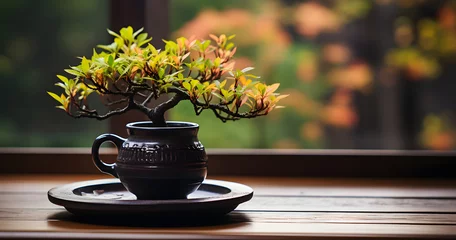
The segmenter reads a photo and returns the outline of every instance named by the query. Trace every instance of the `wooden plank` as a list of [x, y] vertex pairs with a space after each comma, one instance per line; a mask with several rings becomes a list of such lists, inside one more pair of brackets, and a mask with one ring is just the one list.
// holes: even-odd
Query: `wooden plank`
[[393, 238], [400, 239], [433, 239], [456, 238], [456, 198], [453, 197], [455, 186], [453, 181], [391, 180], [329, 179], [257, 178], [227, 177], [223, 179], [244, 183], [251, 186], [257, 191], [255, 197], [247, 203], [240, 205], [238, 209], [227, 217], [218, 221], [197, 225], [195, 220], [189, 224], [170, 227], [165, 227], [147, 219], [142, 219], [140, 224], [135, 223], [125, 224], [119, 219], [111, 219], [107, 221], [83, 220], [76, 218], [61, 207], [54, 205], [47, 200], [46, 191], [50, 188], [58, 185], [72, 182], [106, 177], [102, 175], [50, 176], [41, 175], [35, 176], [24, 175], [17, 176], [0, 175], [0, 238], [49, 238], [54, 239], [65, 238], [69, 239], [96, 238], [140, 239], [151, 238], [174, 239], [182, 238], [193, 239], [274, 239], [293, 238], [316, 239], [351, 239], [358, 238], [381, 239]]
[[342, 213], [326, 212], [253, 212], [237, 210], [231, 214], [232, 221], [236, 222], [238, 218], [242, 221], [247, 218], [249, 222], [260, 222], [283, 223], [318, 223], [369, 224], [398, 224], [421, 225], [456, 225], [456, 214], [420, 214], [398, 213], [356, 213], [346, 212]]
[[305, 237], [326, 237], [323, 239], [358, 238], [373, 238], [377, 239], [386, 238], [393, 238], [397, 239], [404, 238], [427, 239], [432, 238], [436, 239], [451, 238], [456, 237], [456, 226], [452, 225], [426, 225], [374, 224], [348, 224], [326, 223], [238, 223], [199, 227], [158, 228], [154, 228], [95, 225], [77, 222], [59, 221], [8, 221], [0, 220], [0, 232], [9, 231], [0, 236], [6, 237], [14, 235], [10, 232], [22, 232], [41, 233], [46, 236], [47, 233], [64, 232], [69, 236], [80, 233], [91, 233], [85, 236], [92, 238], [103, 238], [112, 234], [125, 234], [124, 237], [135, 234], [154, 234], [154, 235], [145, 235], [152, 239], [156, 234], [209, 235], [213, 238], [234, 239], [242, 239], [255, 237], [260, 238], [269, 237], [277, 239], [287, 237], [300, 237], [305, 239]]
[[[225, 221], [230, 223], [251, 222], [289, 223], [339, 223], [362, 224], [398, 224], [421, 225], [456, 225], [456, 214], [435, 214], [385, 213], [357, 213], [311, 212], [258, 212], [235, 210], [226, 217]], [[0, 220], [21, 221], [43, 221], [70, 220], [76, 218], [71, 214], [59, 206], [54, 209], [0, 209]]]
[[402, 213], [456, 213], [456, 199], [424, 199], [402, 198], [378, 198], [374, 197], [370, 198], [360, 197], [285, 197], [263, 196], [255, 196], [252, 200], [238, 207], [239, 210], [260, 211], [291, 211], [295, 212], [304, 211], [346, 212], [379, 212]]
[[[343, 196], [364, 197], [402, 197], [425, 198], [456, 198], [456, 180], [418, 179], [348, 179], [310, 178], [246, 177], [212, 176], [208, 178], [237, 182], [248, 185], [254, 189], [256, 195], [301, 196], [330, 196], [339, 197]], [[31, 175], [0, 175], [0, 193], [14, 192], [45, 193], [50, 189], [57, 186], [78, 181], [84, 181], [97, 179], [110, 178], [110, 176], [101, 174], [91, 175]]]
[[[363, 197], [291, 197], [261, 196], [256, 195], [249, 202], [242, 204], [238, 207], [239, 210], [252, 211], [299, 212], [309, 211], [338, 212], [379, 212], [402, 213], [456, 213], [456, 199], [425, 199], [403, 198], [379, 198], [373, 197], [369, 198]], [[9, 194], [2, 193], [0, 196], [0, 208], [21, 209], [51, 209], [56, 206], [49, 202], [46, 194], [36, 193], [25, 193]]]

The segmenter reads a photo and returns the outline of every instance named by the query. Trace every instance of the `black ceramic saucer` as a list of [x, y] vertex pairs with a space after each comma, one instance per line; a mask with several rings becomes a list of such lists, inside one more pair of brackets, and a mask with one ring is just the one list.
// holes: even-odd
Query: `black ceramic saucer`
[[73, 183], [51, 189], [48, 193], [49, 200], [54, 204], [64, 206], [68, 211], [77, 215], [94, 215], [98, 216], [115, 215], [139, 215], [152, 216], [175, 215], [182, 216], [223, 215], [230, 212], [236, 208], [239, 204], [250, 200], [253, 195], [253, 191], [250, 187], [240, 184], [231, 182], [215, 180], [205, 180], [196, 192], [189, 195], [187, 199], [167, 200], [136, 200], [136, 196], [126, 190], [118, 179], [105, 179]]

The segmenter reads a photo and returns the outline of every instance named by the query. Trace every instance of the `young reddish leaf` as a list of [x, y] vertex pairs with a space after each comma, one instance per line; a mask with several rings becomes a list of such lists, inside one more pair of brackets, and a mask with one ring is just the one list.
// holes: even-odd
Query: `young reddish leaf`
[[280, 85], [280, 83], [276, 83], [274, 84], [273, 84], [269, 86], [267, 86], [265, 93], [266, 96], [276, 91]]
[[210, 38], [212, 38], [214, 41], [219, 42], [219, 38], [215, 35], [211, 34], [209, 34]]
[[[233, 61], [225, 65], [224, 63], [223, 68], [223, 70], [228, 71], [229, 71], [233, 70], [235, 63], [234, 61]], [[231, 72], [230, 73], [231, 75]]]
[[249, 98], [247, 95], [244, 95], [241, 100], [240, 105], [239, 103], [239, 107], [245, 104]]
[[289, 96], [288, 94], [286, 95], [280, 95], [275, 98], [275, 100], [276, 102]]

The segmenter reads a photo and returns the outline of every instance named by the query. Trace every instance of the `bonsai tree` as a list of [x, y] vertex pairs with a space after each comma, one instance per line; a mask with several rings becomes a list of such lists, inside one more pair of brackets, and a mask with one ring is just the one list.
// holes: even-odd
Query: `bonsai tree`
[[[108, 45], [99, 45], [101, 52], [93, 50], [93, 54], [90, 58], [82, 57], [80, 65], [64, 70], [73, 76], [69, 78], [61, 75], [56, 75], [61, 81], [55, 84], [65, 91], [59, 95], [51, 92], [47, 93], [61, 104], [56, 107], [64, 110], [67, 114], [75, 118], [94, 118], [100, 120], [132, 110], [138, 110], [144, 113], [157, 126], [166, 126], [165, 112], [177, 105], [180, 101], [187, 100], [191, 102], [197, 115], [207, 109], [212, 111], [216, 117], [224, 122], [244, 118], [252, 118], [268, 114], [272, 109], [277, 108], [277, 102], [286, 96], [274, 92], [280, 87], [278, 83], [270, 85], [257, 81], [251, 80], [260, 78], [248, 72], [254, 68], [250, 67], [239, 70], [234, 70], [234, 63], [232, 59], [237, 47], [230, 41], [235, 37], [223, 35], [218, 36], [210, 35], [211, 40], [202, 40], [179, 38], [175, 41], [164, 41], [165, 45], [164, 50], [157, 49], [149, 43], [152, 39], [141, 29], [134, 31], [132, 27], [121, 28], [119, 33], [108, 30], [109, 35], [114, 36], [114, 42]], [[100, 95], [104, 104], [110, 108], [104, 114], [88, 106], [88, 97], [93, 93]], [[153, 108], [148, 107], [149, 102], [158, 98], [164, 94], [173, 94], [169, 99]]]

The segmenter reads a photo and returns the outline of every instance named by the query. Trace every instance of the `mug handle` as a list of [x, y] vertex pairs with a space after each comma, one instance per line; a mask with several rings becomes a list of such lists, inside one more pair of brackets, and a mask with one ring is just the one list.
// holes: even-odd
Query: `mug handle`
[[99, 136], [98, 136], [93, 143], [92, 148], [92, 157], [93, 161], [96, 166], [101, 172], [109, 174], [117, 178], [118, 178], [118, 175], [115, 169], [116, 168], [116, 164], [115, 163], [109, 164], [106, 163], [101, 160], [99, 156], [99, 149], [102, 143], [109, 141], [113, 143], [119, 151], [125, 139], [122, 138], [114, 134], [103, 134]]

